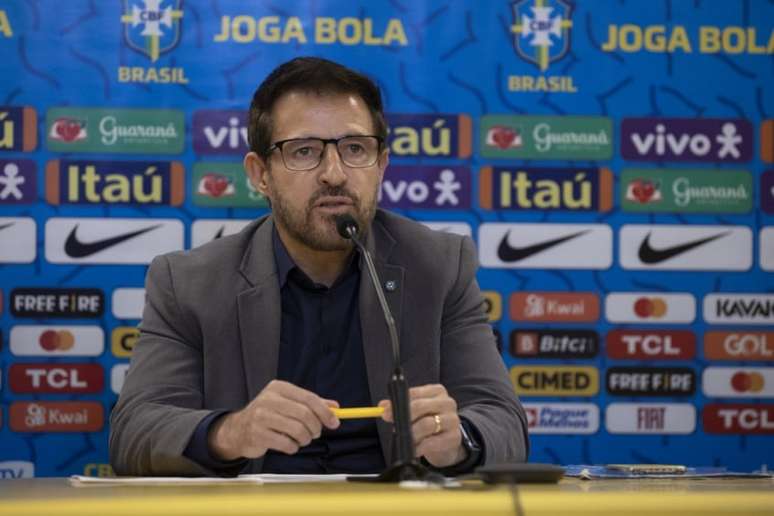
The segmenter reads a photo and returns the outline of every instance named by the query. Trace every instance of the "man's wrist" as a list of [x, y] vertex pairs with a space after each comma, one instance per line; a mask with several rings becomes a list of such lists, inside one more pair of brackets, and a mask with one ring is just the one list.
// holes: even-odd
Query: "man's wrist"
[[235, 413], [229, 413], [224, 415], [214, 422], [209, 432], [207, 441], [209, 450], [212, 457], [218, 460], [227, 462], [241, 458], [241, 455], [235, 450], [230, 437], [229, 428], [229, 424]]

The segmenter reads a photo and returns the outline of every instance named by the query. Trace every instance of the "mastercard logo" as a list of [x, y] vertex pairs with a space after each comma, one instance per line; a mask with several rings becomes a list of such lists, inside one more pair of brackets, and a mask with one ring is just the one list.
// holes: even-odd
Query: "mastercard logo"
[[663, 298], [655, 298], [641, 297], [636, 300], [634, 304], [634, 311], [637, 316], [643, 318], [662, 318], [666, 313], [667, 309], [667, 305]]
[[45, 330], [40, 336], [38, 340], [40, 347], [47, 351], [53, 351], [57, 350], [64, 351], [70, 350], [75, 345], [75, 337], [69, 330]]
[[765, 385], [765, 383], [763, 375], [757, 372], [745, 372], [741, 371], [734, 374], [731, 378], [730, 382], [733, 389], [737, 392], [746, 393], [744, 392], [757, 393], [762, 391]]

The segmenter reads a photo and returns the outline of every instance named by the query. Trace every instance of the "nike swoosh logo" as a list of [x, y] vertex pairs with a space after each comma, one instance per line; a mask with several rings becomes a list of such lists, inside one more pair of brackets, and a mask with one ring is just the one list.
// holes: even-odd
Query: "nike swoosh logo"
[[66, 254], [73, 258], [81, 258], [89, 256], [145, 233], [155, 229], [161, 226], [161, 224], [154, 225], [146, 228], [101, 240], [85, 243], [78, 240], [76, 233], [78, 227], [77, 223], [68, 236], [64, 248]]
[[725, 236], [731, 232], [727, 231], [722, 233], [683, 244], [658, 249], [654, 249], [651, 245], [649, 241], [651, 235], [650, 231], [640, 245], [638, 252], [638, 256], [641, 261], [646, 264], [656, 264], [662, 262], [707, 243]]
[[508, 240], [510, 231], [504, 236], [499, 245], [497, 253], [500, 260], [507, 262], [514, 262], [522, 260], [562, 243], [578, 237], [589, 232], [591, 230], [584, 230], [579, 232], [550, 240], [545, 241], [524, 247], [513, 247], [508, 244]]
[[221, 226], [215, 235], [213, 239], [213, 240], [220, 239], [223, 235], [225, 228], [225, 226]]
[[11, 226], [15, 224], [12, 221], [11, 223], [3, 224], [5, 225], [0, 225], [0, 230], [2, 230]]

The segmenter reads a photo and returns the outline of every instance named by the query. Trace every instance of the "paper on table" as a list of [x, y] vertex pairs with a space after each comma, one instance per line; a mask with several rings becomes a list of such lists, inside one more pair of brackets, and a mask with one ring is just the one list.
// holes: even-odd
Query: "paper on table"
[[263, 483], [261, 479], [256, 476], [250, 476], [230, 478], [210, 477], [93, 477], [78, 475], [73, 475], [68, 478], [72, 486], [101, 485], [188, 485], [195, 484], [199, 485], [204, 484], [249, 484], [258, 485]]

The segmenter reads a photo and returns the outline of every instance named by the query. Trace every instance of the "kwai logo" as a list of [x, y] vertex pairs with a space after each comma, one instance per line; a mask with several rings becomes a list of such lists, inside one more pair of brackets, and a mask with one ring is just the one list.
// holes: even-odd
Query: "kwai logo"
[[242, 163], [220, 162], [198, 162], [194, 164], [192, 183], [194, 204], [202, 206], [262, 208], [268, 207], [268, 203], [265, 197], [253, 187], [245, 174]]
[[597, 432], [599, 427], [599, 409], [597, 405], [590, 403], [524, 403], [524, 409], [527, 416], [529, 434], [592, 434]]
[[198, 154], [233, 155], [244, 156], [248, 151], [248, 141], [247, 112], [238, 110], [202, 110], [193, 112], [193, 143], [194, 151]]
[[171, 162], [52, 160], [46, 164], [46, 201], [53, 205], [66, 204], [108, 204], [161, 205], [179, 206], [183, 202], [185, 173], [182, 163], [175, 161]]
[[738, 324], [761, 325], [774, 325], [774, 294], [715, 293], [705, 296], [703, 302], [703, 312], [704, 320], [711, 324]]
[[470, 195], [471, 187], [470, 172], [467, 167], [455, 166], [391, 166], [388, 170], [382, 183], [379, 195], [380, 206], [388, 208], [456, 209], [466, 209], [470, 207]]
[[541, 329], [533, 331], [523, 330], [512, 331], [510, 337], [510, 351], [513, 356], [524, 358], [592, 358], [596, 356], [599, 348], [599, 338], [597, 332], [593, 330], [560, 330]]
[[0, 160], [0, 205], [7, 204], [27, 204], [31, 203], [35, 200], [37, 188], [37, 184], [36, 163], [31, 160]]
[[65, 401], [59, 402], [38, 401], [34, 402], [15, 402], [10, 405], [10, 426], [13, 431], [20, 432], [97, 432], [103, 428], [104, 413], [102, 405], [97, 402], [81, 402]]
[[751, 173], [744, 171], [730, 171], [667, 169], [624, 169], [621, 175], [622, 201], [622, 209], [626, 211], [705, 213], [748, 213], [752, 208], [753, 194]]
[[657, 360], [688, 360], [695, 358], [696, 344], [696, 338], [693, 332], [686, 330], [639, 330], [617, 329], [609, 332], [606, 337], [606, 343], [607, 357], [615, 359]]
[[36, 240], [37, 225], [34, 219], [27, 217], [0, 217], [0, 263], [30, 263], [35, 260], [37, 247]]
[[619, 292], [614, 292], [607, 295], [605, 299], [605, 314], [608, 321], [614, 323], [649, 323], [654, 324], [669, 323], [686, 324], [691, 323], [695, 319], [696, 307], [695, 298], [690, 293]]
[[[484, 115], [481, 119], [480, 127], [481, 155], [487, 158], [593, 160], [609, 159], [612, 155], [612, 124], [610, 118], [600, 117], [568, 116], [524, 116], [502, 115]], [[517, 136], [522, 143], [514, 146]]]
[[692, 404], [686, 403], [612, 403], [606, 408], [605, 418], [607, 431], [612, 434], [689, 434], [695, 432], [696, 422], [696, 409]]
[[35, 150], [37, 143], [37, 114], [34, 108], [24, 106], [20, 107], [14, 106], [0, 106], [0, 151], [29, 152]]
[[599, 319], [599, 299], [596, 294], [589, 292], [516, 292], [511, 294], [510, 303], [510, 316], [513, 321], [534, 322], [593, 322]]
[[741, 119], [698, 119], [676, 118], [626, 118], [622, 120], [621, 132], [622, 155], [627, 160], [662, 161], [731, 162], [743, 162], [750, 161], [752, 157], [752, 126], [749, 121]]
[[392, 156], [397, 157], [458, 158], [470, 158], [472, 151], [472, 122], [469, 116], [465, 114], [403, 114], [387, 113], [386, 118], [389, 128], [387, 145]]
[[479, 170], [479, 203], [482, 208], [498, 210], [506, 209], [522, 210], [609, 211], [612, 207], [613, 174], [608, 168], [504, 168], [486, 166]]
[[[50, 150], [57, 152], [137, 153], [148, 154], [177, 154], [183, 152], [184, 142], [184, 116], [181, 110], [154, 109], [82, 108], [61, 107], [49, 109], [46, 117], [47, 133], [47, 145]], [[77, 120], [81, 128], [77, 134], [73, 128], [69, 133], [60, 134], [58, 128], [64, 120]]]

